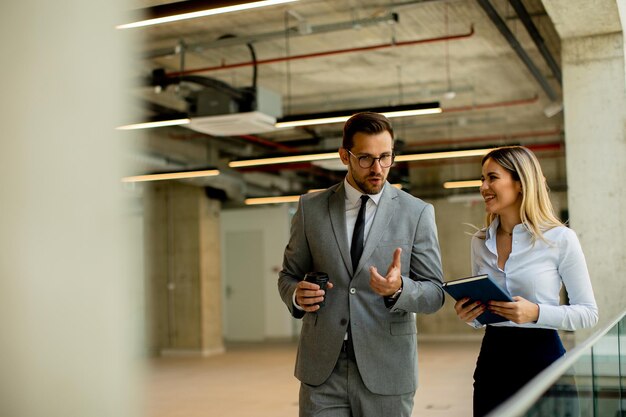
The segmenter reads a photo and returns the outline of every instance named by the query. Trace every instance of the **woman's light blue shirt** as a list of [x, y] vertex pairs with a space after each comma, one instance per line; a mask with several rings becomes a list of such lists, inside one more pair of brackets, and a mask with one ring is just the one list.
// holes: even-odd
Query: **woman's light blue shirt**
[[[578, 239], [574, 231], [564, 226], [555, 227], [543, 233], [546, 241], [538, 239], [533, 242], [532, 234], [521, 223], [514, 227], [512, 237], [512, 250], [502, 270], [498, 266], [497, 258], [496, 235], [499, 222], [497, 217], [488, 228], [475, 234], [471, 242], [473, 275], [488, 274], [513, 296], [520, 296], [539, 305], [539, 317], [536, 323], [517, 324], [510, 321], [492, 325], [499, 326], [546, 328], [564, 330], [573, 330], [590, 327], [598, 322], [598, 311], [584, 255]], [[569, 300], [569, 305], [560, 305], [560, 289], [564, 283]]]

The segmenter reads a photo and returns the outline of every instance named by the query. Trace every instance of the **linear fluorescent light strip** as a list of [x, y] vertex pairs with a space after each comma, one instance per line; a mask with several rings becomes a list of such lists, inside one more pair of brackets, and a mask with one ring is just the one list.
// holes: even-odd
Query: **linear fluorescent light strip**
[[141, 182], [150, 181], [167, 180], [182, 179], [203, 177], [214, 176], [219, 175], [219, 170], [203, 170], [199, 171], [179, 172], [172, 173], [151, 174], [135, 176], [131, 176], [122, 178], [122, 182]]
[[[329, 124], [343, 122], [347, 121], [352, 115], [344, 115], [346, 116], [326, 117], [328, 118], [309, 119], [281, 122], [274, 123], [276, 128], [281, 128], [305, 126], [324, 124]], [[382, 112], [380, 113], [389, 118], [414, 116], [441, 113], [442, 109], [439, 107], [437, 108], [407, 110], [387, 112]]]
[[483, 184], [481, 180], [468, 180], [466, 181], [453, 181], [445, 182], [444, 181], [443, 188], [447, 189], [466, 188], [470, 188], [479, 187]]
[[189, 118], [184, 118], [182, 119], [177, 119], [161, 121], [149, 122], [133, 124], [120, 126], [115, 129], [122, 130], [130, 130], [160, 127], [182, 125], [191, 123]]
[[[262, 197], [245, 199], [244, 202], [247, 206], [248, 205], [275, 204], [297, 202], [301, 195], [292, 195], [290, 196]], [[310, 193], [324, 190], [326, 189], [311, 189], [306, 193]], [[402, 188], [402, 184], [392, 184], [392, 186], [398, 189]]]
[[284, 122], [276, 122], [274, 126], [277, 128], [284, 128], [315, 125], [338, 123], [347, 121], [351, 116], [338, 116], [336, 117], [332, 117], [316, 119], [312, 119], [300, 120]]
[[[317, 192], [319, 191], [323, 191], [327, 189], [325, 188], [321, 188], [323, 189], [311, 189], [306, 192], [308, 193]], [[402, 185], [398, 183], [394, 184], [390, 184], [395, 188], [400, 189], [402, 188]]]
[[298, 195], [294, 195], [290, 196], [265, 197], [253, 198], [248, 198], [243, 201], [247, 205], [275, 204], [284, 203], [297, 202], [301, 196]]
[[[229, 167], [234, 168], [238, 168], [254, 166], [271, 165], [298, 162], [308, 162], [320, 160], [327, 160], [340, 158], [337, 152], [332, 153], [307, 155], [290, 156], [238, 161], [230, 161]], [[426, 160], [467, 157], [476, 156], [481, 156], [486, 154], [494, 148], [483, 148], [485, 149], [466, 150], [416, 154], [399, 155], [395, 157], [395, 162], [402, 162]]]
[[256, 2], [216, 8], [163, 17], [144, 20], [116, 26], [116, 29], [126, 29], [146, 26], [172, 22], [182, 20], [208, 16], [232, 12], [239, 11], [268, 6], [294, 2], [299, 0], [266, 0]]
[[288, 163], [305, 162], [323, 160], [338, 159], [339, 155], [338, 152], [333, 152], [331, 153], [322, 154], [300, 155], [288, 156], [249, 160], [237, 161], [233, 161], [229, 162], [229, 167], [234, 168], [239, 168], [252, 166], [267, 165]]
[[482, 156], [486, 154], [496, 148], [482, 148], [484, 149], [464, 150], [455, 151], [435, 152], [431, 153], [417, 154], [399, 155], [395, 157], [395, 162], [406, 162], [411, 161], [432, 160], [437, 159], [456, 158], [478, 156]]

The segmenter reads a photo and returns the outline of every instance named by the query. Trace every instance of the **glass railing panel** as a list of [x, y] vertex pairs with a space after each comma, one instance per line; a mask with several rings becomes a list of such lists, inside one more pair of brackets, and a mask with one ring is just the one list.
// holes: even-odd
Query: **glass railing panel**
[[619, 360], [619, 373], [620, 397], [619, 399], [621, 407], [619, 417], [626, 417], [626, 316], [618, 323], [618, 328], [619, 334], [618, 338]]
[[562, 374], [552, 385], [549, 389], [545, 391], [527, 411], [521, 415], [528, 417], [541, 417], [545, 416], [556, 417], [593, 416], [594, 409], [593, 392], [593, 380], [592, 375], [593, 365], [591, 348], [589, 348], [579, 357], [577, 361]]
[[621, 417], [621, 389], [620, 366], [619, 337], [619, 325], [612, 328], [592, 346], [593, 371], [594, 399], [594, 416], [601, 417]]
[[578, 406], [578, 414], [575, 413], [571, 416], [593, 416], [594, 404], [593, 366], [592, 347], [585, 349], [584, 353], [580, 356], [574, 365], [575, 370], [576, 388], [577, 396], [575, 400]]

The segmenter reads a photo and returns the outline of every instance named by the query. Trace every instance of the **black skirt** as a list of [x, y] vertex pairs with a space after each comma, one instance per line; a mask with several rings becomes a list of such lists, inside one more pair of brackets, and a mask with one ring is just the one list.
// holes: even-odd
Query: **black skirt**
[[556, 330], [529, 328], [487, 326], [474, 374], [474, 399], [473, 403], [474, 417], [484, 416], [510, 397], [535, 376], [566, 353]]

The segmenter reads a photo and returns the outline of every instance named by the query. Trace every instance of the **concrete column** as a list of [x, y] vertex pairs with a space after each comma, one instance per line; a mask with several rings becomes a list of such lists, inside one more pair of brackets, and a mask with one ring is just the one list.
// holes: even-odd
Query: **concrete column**
[[218, 200], [208, 199], [202, 191], [202, 195], [198, 197], [199, 227], [199, 270], [201, 319], [200, 330], [202, 335], [201, 344], [203, 354], [209, 354], [223, 352], [222, 307], [221, 260], [220, 225], [220, 218], [221, 204]]
[[124, 81], [132, 71], [127, 59], [134, 44], [127, 34], [116, 33], [114, 26], [122, 21], [118, 11], [127, 6], [118, 0], [96, 3], [74, 0], [59, 2], [27, 0], [0, 3], [0, 48], [3, 52], [0, 123], [0, 321], [0, 415], [9, 417], [139, 416], [137, 360], [140, 356], [136, 327], [137, 317], [133, 296], [137, 281], [134, 252], [139, 246], [129, 234], [129, 213], [120, 179], [128, 173], [122, 163], [128, 149], [113, 127], [129, 112]]
[[149, 337], [150, 349], [154, 354], [171, 353], [209, 354], [223, 351], [221, 317], [221, 297], [219, 231], [219, 218], [220, 202], [206, 198], [203, 188], [173, 182], [150, 185], [145, 195], [145, 229], [147, 306], [151, 332]]
[[544, 4], [562, 38], [562, 54], [565, 128], [570, 224], [580, 238], [586, 257], [601, 315], [601, 324], [611, 319], [623, 309], [626, 296], [626, 282], [622, 276], [626, 266], [626, 194], [622, 191], [626, 180], [626, 100], [624, 54], [624, 39], [618, 11], [619, 2], [613, 0], [579, 1], [545, 0]]

